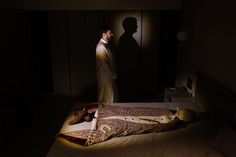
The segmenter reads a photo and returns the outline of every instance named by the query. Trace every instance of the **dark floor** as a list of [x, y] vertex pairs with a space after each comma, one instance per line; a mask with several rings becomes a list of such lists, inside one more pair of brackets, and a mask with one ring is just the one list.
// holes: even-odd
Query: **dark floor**
[[[1, 157], [13, 157], [17, 156], [32, 157], [45, 157], [55, 139], [55, 135], [57, 134], [61, 127], [65, 118], [70, 110], [71, 107], [75, 102], [80, 101], [77, 96], [60, 96], [48, 95], [46, 96], [41, 96], [28, 103], [28, 105], [22, 105], [22, 100], [14, 101], [14, 104], [18, 105], [18, 107], [20, 103], [24, 108], [20, 112], [21, 116], [19, 113], [9, 111], [7, 119], [8, 121], [1, 130], [5, 130], [5, 131], [0, 131], [5, 133], [5, 137], [2, 139], [6, 139], [3, 145], [1, 145], [0, 154]], [[25, 107], [25, 106], [30, 106], [30, 108]], [[6, 127], [11, 129], [6, 130]], [[19, 114], [16, 116], [13, 114]], [[12, 125], [18, 125], [17, 127]], [[11, 101], [10, 105], [13, 104]]]
[[[67, 96], [45, 95], [43, 96], [39, 96], [31, 101], [22, 103], [23, 105], [18, 100], [13, 102], [17, 106], [25, 106], [22, 108], [18, 109], [18, 116], [13, 116], [17, 112], [12, 112], [6, 113], [9, 117], [9, 122], [5, 126], [12, 128], [8, 130], [3, 134], [7, 134], [6, 135], [4, 143], [0, 148], [0, 157], [13, 157], [17, 156], [30, 157], [46, 157], [49, 150], [53, 144], [56, 135], [59, 131], [65, 119], [74, 103], [79, 102], [94, 102], [94, 100], [89, 98], [82, 99], [77, 96]], [[149, 99], [149, 101], [156, 102], [163, 101], [163, 94], [157, 94], [156, 96]], [[18, 126], [12, 126], [17, 124], [21, 124]], [[4, 142], [0, 142], [1, 144]]]

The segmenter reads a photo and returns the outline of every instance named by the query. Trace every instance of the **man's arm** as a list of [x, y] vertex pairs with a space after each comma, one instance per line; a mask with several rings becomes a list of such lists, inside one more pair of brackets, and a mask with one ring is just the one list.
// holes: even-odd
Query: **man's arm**
[[101, 46], [97, 48], [96, 53], [96, 57], [98, 66], [101, 66], [104, 70], [112, 79], [116, 79], [116, 77], [117, 77], [115, 72], [112, 68], [108, 61], [109, 58], [108, 53], [105, 47]]

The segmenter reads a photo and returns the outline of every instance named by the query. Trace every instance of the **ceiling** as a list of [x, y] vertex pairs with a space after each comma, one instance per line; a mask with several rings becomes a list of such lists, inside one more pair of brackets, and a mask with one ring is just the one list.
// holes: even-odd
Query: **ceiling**
[[1, 0], [0, 3], [0, 7], [3, 8], [10, 8], [28, 10], [147, 10], [166, 9], [180, 9], [181, 4], [181, 0], [127, 0], [42, 0], [38, 1], [32, 0]]

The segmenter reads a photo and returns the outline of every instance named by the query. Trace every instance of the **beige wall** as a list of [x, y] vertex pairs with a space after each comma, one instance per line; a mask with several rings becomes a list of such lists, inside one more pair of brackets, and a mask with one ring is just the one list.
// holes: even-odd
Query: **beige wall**
[[236, 69], [235, 71], [236, 65], [236, 48], [235, 44], [236, 38], [236, 22], [234, 19], [236, 12], [234, 7], [236, 4], [235, 0], [230, 3], [223, 1], [208, 1], [200, 0], [189, 1], [185, 0], [183, 3], [183, 17], [184, 27], [188, 34], [188, 38], [185, 42], [180, 42], [180, 48], [178, 61], [177, 74], [177, 84], [181, 83], [181, 79], [196, 72], [202, 72], [207, 74], [218, 81], [226, 87], [236, 93]]

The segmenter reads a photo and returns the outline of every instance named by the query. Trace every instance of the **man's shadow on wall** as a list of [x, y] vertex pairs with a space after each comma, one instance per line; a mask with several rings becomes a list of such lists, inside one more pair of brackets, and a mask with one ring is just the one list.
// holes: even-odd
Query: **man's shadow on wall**
[[137, 19], [133, 17], [127, 17], [122, 21], [122, 25], [124, 30], [124, 33], [120, 36], [118, 44], [118, 51], [116, 55], [116, 66], [118, 76], [117, 81], [119, 92], [119, 101], [138, 101], [138, 98], [140, 98], [141, 78], [140, 72], [141, 66], [140, 67], [141, 61], [141, 51], [140, 47], [138, 43], [133, 36], [133, 34], [137, 32], [138, 27], [137, 23]]

